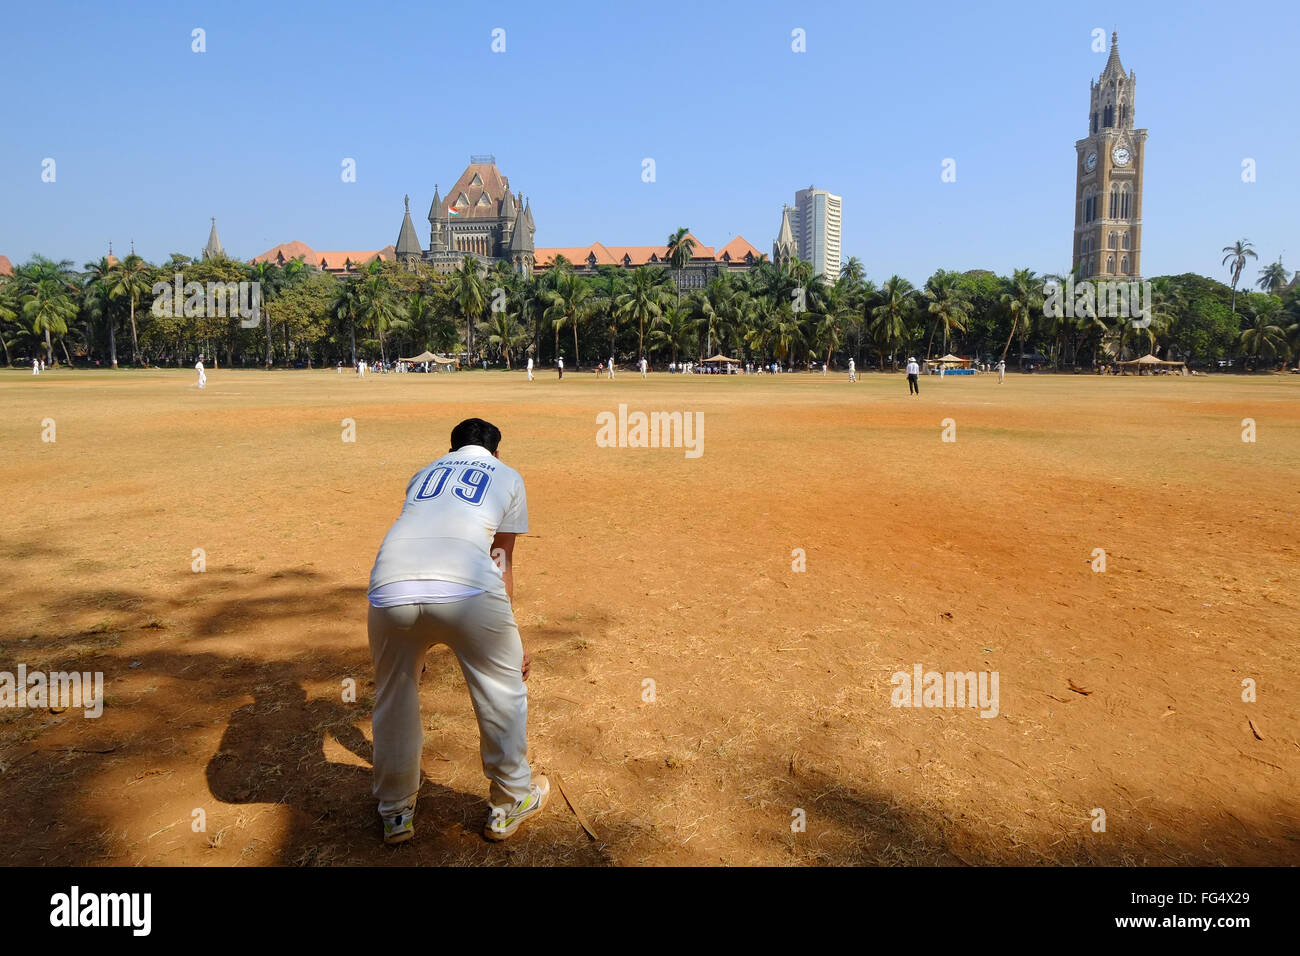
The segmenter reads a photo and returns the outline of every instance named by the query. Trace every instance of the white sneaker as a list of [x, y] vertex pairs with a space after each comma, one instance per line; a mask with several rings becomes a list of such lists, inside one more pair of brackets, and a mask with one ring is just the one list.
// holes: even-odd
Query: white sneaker
[[518, 802], [509, 810], [503, 807], [493, 807], [483, 833], [489, 840], [501, 841], [510, 837], [527, 818], [543, 810], [549, 798], [550, 790], [549, 780], [544, 775], [534, 775], [528, 797]]
[[391, 845], [396, 845], [407, 841], [414, 837], [413, 820], [415, 805], [411, 803], [400, 808], [392, 814], [381, 814], [384, 832], [384, 843]]

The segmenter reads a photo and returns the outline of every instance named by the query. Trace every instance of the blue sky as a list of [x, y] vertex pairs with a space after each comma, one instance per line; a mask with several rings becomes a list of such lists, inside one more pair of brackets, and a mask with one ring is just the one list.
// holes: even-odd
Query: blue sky
[[[1224, 278], [1220, 248], [1239, 237], [1251, 238], [1264, 261], [1300, 265], [1299, 5], [1269, 0], [1238, 8], [1220, 3], [858, 3], [780, 2], [604, 3], [358, 4], [6, 4], [0, 72], [0, 252], [18, 263], [35, 251], [81, 263], [131, 242], [149, 260], [200, 252], [214, 215], [228, 253], [247, 258], [294, 238], [318, 249], [372, 250], [396, 241], [406, 193], [423, 243], [434, 184], [448, 189], [473, 153], [493, 153], [515, 190], [531, 197], [539, 246], [658, 243], [680, 225], [717, 247], [738, 233], [769, 253], [784, 202], [810, 183], [844, 196], [844, 254], [859, 256], [873, 280], [896, 272], [920, 283], [936, 268], [1057, 271], [1069, 268], [1076, 140], [1086, 134], [1089, 80], [1100, 74], [1107, 54], [1091, 51], [1093, 29], [1119, 30], [1123, 65], [1137, 74], [1136, 125], [1149, 129], [1144, 208], [1143, 273], [1194, 272]], [[341, 182], [343, 159], [356, 159], [357, 182]], [[957, 182], [941, 182], [941, 163], [956, 159]], [[206, 53], [190, 50], [194, 28], [206, 30]], [[505, 53], [491, 52], [493, 28], [505, 29]], [[1241, 182], [1241, 162], [1257, 163], [1257, 182]], [[641, 181], [645, 157], [656, 160], [656, 182]], [[806, 31], [806, 53], [790, 49], [795, 28]], [[56, 161], [55, 183], [40, 180], [46, 157]]]

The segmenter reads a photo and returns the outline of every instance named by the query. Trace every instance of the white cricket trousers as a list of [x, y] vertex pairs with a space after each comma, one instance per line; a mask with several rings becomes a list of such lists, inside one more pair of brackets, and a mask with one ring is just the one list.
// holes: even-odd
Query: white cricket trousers
[[368, 634], [377, 687], [373, 714], [374, 764], [373, 795], [378, 799], [380, 814], [390, 813], [415, 800], [420, 784], [420, 765], [423, 742], [418, 685], [426, 653], [432, 644], [446, 644], [457, 656], [472, 699], [480, 733], [480, 750], [484, 774], [490, 782], [489, 804], [509, 808], [529, 795], [531, 769], [526, 758], [527, 689], [522, 677], [523, 649], [508, 597], [487, 592], [455, 602], [440, 604], [411, 604], [385, 608], [369, 607]]

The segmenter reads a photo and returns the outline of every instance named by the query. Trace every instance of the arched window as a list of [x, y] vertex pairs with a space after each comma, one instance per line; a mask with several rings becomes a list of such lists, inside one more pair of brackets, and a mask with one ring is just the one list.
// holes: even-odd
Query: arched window
[[1119, 205], [1120, 189], [1119, 184], [1112, 184], [1110, 194], [1110, 205], [1109, 218], [1119, 218]]
[[1130, 235], [1127, 231], [1123, 235], [1122, 243], [1122, 247], [1124, 250], [1128, 250], [1131, 248], [1130, 241]]
[[1108, 255], [1106, 262], [1106, 273], [1113, 275], [1115, 271], [1115, 257], [1112, 255]]
[[1121, 102], [1120, 109], [1120, 126], [1125, 126], [1127, 119], [1127, 105]]
[[1094, 111], [1091, 117], [1091, 133], [1095, 135], [1098, 131], [1098, 113]]
[[1112, 230], [1108, 236], [1108, 248], [1113, 250], [1118, 248], [1117, 241], [1117, 233]]
[[1107, 104], [1104, 109], [1104, 118], [1103, 123], [1104, 127], [1109, 128], [1113, 126], [1114, 114], [1114, 108], [1112, 104]]
[[1129, 256], [1123, 256], [1121, 262], [1121, 270], [1123, 275], [1128, 275], [1130, 271], [1129, 260]]

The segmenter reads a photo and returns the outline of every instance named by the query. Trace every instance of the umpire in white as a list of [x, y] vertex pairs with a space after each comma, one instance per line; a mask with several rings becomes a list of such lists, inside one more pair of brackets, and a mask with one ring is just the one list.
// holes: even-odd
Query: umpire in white
[[513, 591], [512, 560], [516, 536], [529, 530], [524, 484], [520, 474], [497, 458], [501, 430], [482, 419], [467, 419], [452, 429], [450, 453], [418, 471], [407, 486], [404, 507], [382, 542], [370, 579], [368, 633], [377, 689], [373, 715], [374, 786], [387, 844], [411, 839], [422, 748], [419, 682], [427, 649], [438, 642], [449, 646], [458, 659], [477, 715], [483, 771], [491, 783], [485, 837], [502, 841], [546, 805], [550, 785], [543, 775], [534, 776], [526, 759], [527, 679], [529, 668], [510, 604]]

